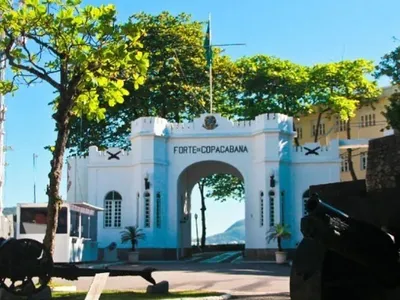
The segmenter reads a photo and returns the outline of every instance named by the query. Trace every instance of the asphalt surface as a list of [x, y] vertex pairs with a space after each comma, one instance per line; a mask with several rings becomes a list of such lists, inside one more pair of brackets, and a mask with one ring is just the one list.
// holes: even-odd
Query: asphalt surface
[[[158, 282], [165, 280], [169, 282], [170, 290], [206, 290], [227, 293], [241, 297], [233, 299], [274, 299], [278, 300], [289, 299], [287, 295], [289, 291], [289, 280], [290, 266], [283, 266], [270, 263], [256, 264], [255, 263], [249, 264], [244, 263], [238, 264], [225, 263], [213, 264], [202, 264], [198, 263], [188, 264], [162, 264], [130, 265], [116, 266], [112, 268], [126, 270], [141, 269], [147, 266], [153, 267], [159, 270], [153, 273], [154, 279]], [[108, 290], [145, 290], [149, 283], [140, 277], [127, 276], [125, 277], [112, 277], [108, 278], [105, 289]], [[94, 277], [84, 277], [74, 282], [74, 284], [79, 291], [88, 291]], [[65, 282], [61, 280], [56, 281], [60, 283]]]
[[239, 296], [234, 296], [230, 299], [240, 299], [245, 300], [243, 299], [252, 300], [290, 300], [290, 298], [289, 293], [279, 293], [277, 294], [271, 294], [257, 295]]
[[[158, 270], [153, 273], [154, 279], [158, 282], [165, 280], [169, 282], [169, 291], [196, 290], [204, 290], [231, 294], [235, 297], [231, 299], [243, 299], [256, 300], [260, 299], [275, 300], [289, 300], [289, 285], [290, 265], [278, 265], [273, 262], [248, 262], [244, 261], [234, 253], [230, 255], [218, 253], [214, 256], [208, 253], [203, 257], [197, 257], [189, 261], [179, 262], [174, 261], [170, 262], [139, 262], [141, 264], [109, 266], [113, 269], [130, 270], [138, 270], [148, 267], [152, 267]], [[145, 290], [149, 283], [142, 278], [137, 276], [127, 276], [123, 277], [111, 277], [107, 279], [105, 290]], [[72, 283], [76, 287], [78, 291], [88, 291], [94, 277], [84, 277]], [[65, 283], [71, 285], [70, 281], [56, 279], [57, 283]]]

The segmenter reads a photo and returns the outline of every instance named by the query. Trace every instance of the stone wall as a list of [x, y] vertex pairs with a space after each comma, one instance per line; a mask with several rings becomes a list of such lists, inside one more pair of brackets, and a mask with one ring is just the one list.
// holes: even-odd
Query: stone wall
[[368, 192], [388, 188], [393, 188], [400, 187], [400, 136], [394, 135], [384, 137], [370, 140], [369, 142], [368, 159], [366, 178], [366, 186]]
[[400, 188], [398, 187], [371, 191], [367, 193], [364, 179], [363, 180], [353, 181], [321, 185], [311, 186], [310, 193], [318, 193], [321, 199], [325, 202], [341, 210], [350, 216], [356, 219], [371, 223], [378, 227], [385, 226], [389, 228], [396, 228], [400, 230], [400, 202], [397, 195], [400, 195]]
[[362, 180], [312, 186], [310, 188], [310, 193], [318, 193], [321, 199], [325, 202], [334, 206], [356, 219], [368, 222], [380, 227], [384, 226], [400, 233], [400, 201], [399, 197], [400, 193], [400, 136], [392, 135], [376, 139], [370, 140], [369, 145], [367, 171], [366, 180]]

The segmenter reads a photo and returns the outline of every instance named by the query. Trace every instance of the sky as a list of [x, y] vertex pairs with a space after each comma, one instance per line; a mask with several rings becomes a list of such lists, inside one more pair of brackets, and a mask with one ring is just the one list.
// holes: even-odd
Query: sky
[[[323, 0], [249, 0], [245, 1], [239, 0], [150, 0], [144, 1], [122, 0], [83, 0], [84, 4], [98, 5], [111, 3], [116, 5], [121, 20], [125, 20], [132, 14], [139, 12], [157, 14], [165, 10], [175, 15], [183, 12], [191, 14], [194, 20], [207, 21], [210, 12], [212, 17], [212, 44], [243, 43], [247, 45], [226, 48], [226, 54], [236, 58], [258, 54], [272, 55], [306, 65], [338, 61], [345, 59], [365, 58], [378, 63], [382, 56], [400, 45], [393, 37], [400, 37], [400, 19], [397, 14], [400, 9], [400, 0]], [[6, 133], [6, 145], [12, 148], [6, 155], [7, 163], [4, 202], [5, 207], [14, 206], [18, 203], [26, 203], [33, 202], [33, 183], [36, 176], [37, 198], [39, 203], [47, 201], [45, 192], [50, 168], [50, 153], [43, 147], [53, 144], [55, 139], [54, 123], [51, 117], [52, 111], [48, 104], [54, 97], [51, 89], [43, 83], [28, 89], [22, 88], [13, 96], [7, 96]], [[209, 201], [207, 212], [208, 220], [207, 225], [209, 234], [219, 233], [227, 228], [234, 222], [244, 217], [244, 204], [231, 201], [220, 203]], [[192, 213], [200, 213], [200, 200], [196, 188], [192, 198]], [[66, 196], [66, 176], [64, 172], [61, 195]], [[36, 171], [33, 167], [33, 153], [37, 154]], [[381, 80], [380, 85], [388, 85], [388, 80]]]

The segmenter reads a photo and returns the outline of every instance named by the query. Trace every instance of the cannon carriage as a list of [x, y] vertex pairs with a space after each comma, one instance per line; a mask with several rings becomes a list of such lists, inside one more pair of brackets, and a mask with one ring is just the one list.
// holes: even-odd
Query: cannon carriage
[[17, 296], [32, 296], [39, 293], [48, 286], [51, 278], [62, 278], [68, 280], [76, 280], [80, 277], [91, 277], [99, 273], [107, 272], [111, 276], [140, 276], [145, 280], [154, 285], [157, 284], [151, 274], [156, 270], [153, 268], [145, 268], [141, 270], [120, 270], [104, 268], [87, 268], [75, 263], [54, 263], [50, 252], [46, 249], [42, 243], [32, 239], [0, 239], [0, 287], [10, 293]]
[[109, 276], [139, 276], [151, 284], [157, 284], [152, 275], [154, 268], [146, 268], [134, 270], [123, 270], [104, 268], [89, 268], [85, 264], [99, 262], [97, 235], [97, 212], [103, 209], [84, 203], [62, 203], [58, 219], [58, 226], [55, 239], [56, 247], [53, 257], [42, 243], [47, 225], [47, 206], [43, 203], [38, 204], [19, 204], [17, 208], [17, 215], [16, 238], [5, 239], [0, 237], [0, 288], [14, 295], [30, 297], [38, 294], [48, 287], [51, 278], [60, 278], [68, 280], [76, 280], [80, 277], [92, 277], [99, 273], [109, 272]]
[[400, 237], [394, 236], [369, 223], [357, 220], [336, 208], [320, 200], [315, 193], [308, 201], [306, 207], [308, 213], [301, 221], [301, 231], [304, 237], [298, 246], [292, 266], [290, 281], [290, 292], [292, 300], [329, 300], [346, 298], [367, 300], [371, 299], [400, 299], [399, 285], [400, 286], [399, 248], [398, 243]]

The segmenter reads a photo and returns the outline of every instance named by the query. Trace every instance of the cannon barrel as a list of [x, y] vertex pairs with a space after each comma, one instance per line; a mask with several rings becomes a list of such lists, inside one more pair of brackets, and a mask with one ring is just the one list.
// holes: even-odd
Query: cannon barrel
[[350, 299], [374, 300], [379, 299], [398, 299], [400, 295], [400, 269], [398, 248], [386, 232], [371, 224], [354, 218], [334, 206], [322, 201], [317, 195], [313, 195], [306, 204], [306, 209], [309, 214], [301, 219], [301, 231], [304, 236], [298, 247], [293, 261], [290, 282], [290, 292], [292, 300], [303, 300], [310, 299], [317, 300], [340, 299], [345, 295]]
[[332, 216], [335, 216], [345, 218], [349, 218], [349, 216], [342, 211], [327, 203], [322, 201], [319, 197], [317, 193], [313, 193], [306, 203], [306, 211], [311, 214], [319, 214], [327, 212]]
[[373, 225], [353, 218], [336, 208], [320, 200], [317, 195], [313, 195], [306, 207], [310, 215], [304, 217], [301, 221], [301, 231], [306, 238], [311, 238], [322, 244], [328, 249], [338, 254], [362, 265], [372, 270], [383, 282], [389, 286], [397, 286], [400, 282], [399, 253], [395, 244], [388, 234]]

